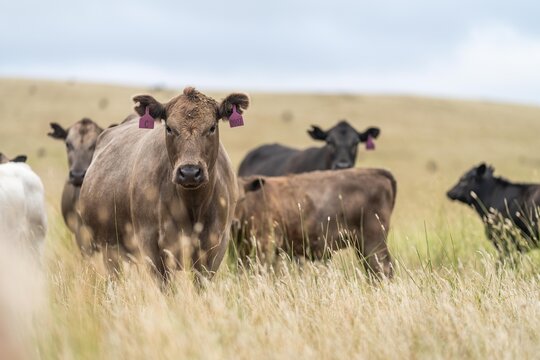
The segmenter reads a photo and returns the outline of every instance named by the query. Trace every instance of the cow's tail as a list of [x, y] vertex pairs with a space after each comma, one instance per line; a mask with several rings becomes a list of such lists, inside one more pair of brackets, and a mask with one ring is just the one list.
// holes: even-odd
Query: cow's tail
[[397, 194], [397, 183], [393, 175], [390, 171], [383, 169], [379, 169], [379, 173], [384, 176], [390, 181], [392, 190], [392, 210], [393, 210], [395, 205]]

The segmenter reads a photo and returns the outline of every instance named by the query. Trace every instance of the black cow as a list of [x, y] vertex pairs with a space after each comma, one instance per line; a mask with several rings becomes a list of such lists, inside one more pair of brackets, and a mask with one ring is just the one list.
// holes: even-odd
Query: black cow
[[362, 142], [367, 143], [367, 146], [373, 146], [373, 140], [379, 136], [380, 128], [370, 127], [364, 132], [358, 132], [344, 120], [343, 120], [328, 131], [324, 131], [317, 126], [313, 126], [308, 132], [313, 139], [325, 141], [326, 145], [322, 147], [313, 147], [303, 150], [296, 149], [277, 144], [263, 145], [249, 152], [241, 164], [239, 170], [239, 176], [261, 175], [268, 176], [276, 176], [320, 170], [352, 168], [355, 164], [358, 144]]
[[488, 239], [492, 241], [501, 255], [507, 255], [513, 248], [523, 253], [533, 247], [538, 247], [539, 243], [538, 229], [540, 198], [540, 185], [534, 184], [513, 183], [503, 178], [493, 176], [494, 168], [483, 163], [473, 168], [464, 174], [459, 181], [447, 194], [448, 198], [473, 206], [484, 222]]

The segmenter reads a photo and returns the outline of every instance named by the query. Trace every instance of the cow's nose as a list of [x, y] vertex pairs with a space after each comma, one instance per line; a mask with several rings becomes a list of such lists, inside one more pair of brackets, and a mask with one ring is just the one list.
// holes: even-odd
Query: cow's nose
[[202, 182], [203, 178], [203, 172], [200, 166], [196, 165], [184, 165], [179, 168], [178, 173], [178, 177], [179, 183], [185, 186], [190, 187], [197, 186]]
[[70, 170], [69, 175], [69, 179], [72, 184], [78, 186], [82, 185], [86, 172], [86, 170], [78, 171], [74, 170]]

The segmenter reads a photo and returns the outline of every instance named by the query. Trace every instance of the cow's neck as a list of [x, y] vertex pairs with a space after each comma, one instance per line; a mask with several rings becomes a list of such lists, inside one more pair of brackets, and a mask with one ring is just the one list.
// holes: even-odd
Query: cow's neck
[[332, 155], [331, 151], [328, 145], [324, 145], [323, 147], [318, 148], [318, 158], [322, 160], [322, 163], [325, 165], [320, 169], [330, 169], [332, 166], [332, 159], [331, 155]]
[[524, 194], [530, 186], [527, 184], [512, 183], [502, 178], [493, 178], [489, 188], [477, 194], [480, 203], [476, 202], [473, 204], [476, 210], [481, 216], [485, 216], [489, 209], [491, 208], [495, 209], [501, 213], [506, 214], [508, 209], [509, 210], [516, 205], [516, 202], [521, 202]]
[[209, 172], [209, 179], [206, 184], [195, 190], [187, 190], [177, 185], [177, 193], [183, 203], [184, 203], [190, 220], [193, 225], [198, 222], [202, 223], [207, 212], [211, 204], [212, 194], [213, 194], [216, 182], [216, 177], [213, 170]]

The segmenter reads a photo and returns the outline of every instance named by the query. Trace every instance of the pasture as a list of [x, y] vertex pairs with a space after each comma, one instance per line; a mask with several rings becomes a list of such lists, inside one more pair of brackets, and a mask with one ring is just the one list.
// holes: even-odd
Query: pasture
[[[363, 271], [350, 251], [340, 252], [327, 263], [296, 264], [285, 261], [278, 269], [237, 270], [234, 259], [226, 259], [216, 276], [203, 292], [193, 286], [188, 273], [177, 274], [170, 288], [161, 291], [147, 274], [133, 270], [114, 282], [95, 274], [84, 262], [60, 215], [60, 195], [68, 173], [64, 144], [47, 137], [50, 121], [67, 126], [87, 116], [103, 127], [122, 121], [133, 109], [132, 95], [148, 92], [164, 102], [180, 92], [186, 83], [173, 90], [135, 88], [90, 84], [4, 79], [0, 82], [0, 150], [11, 157], [22, 153], [45, 184], [49, 223], [45, 254], [46, 286], [43, 305], [33, 319], [25, 343], [31, 357], [53, 359], [242, 358], [458, 358], [534, 358], [540, 352], [540, 336], [537, 331], [540, 320], [540, 258], [537, 249], [519, 259], [518, 267], [496, 267], [497, 253], [485, 237], [483, 225], [473, 210], [447, 199], [445, 193], [465, 171], [483, 160], [493, 165], [497, 173], [513, 181], [540, 182], [540, 108], [487, 102], [437, 99], [402, 96], [334, 94], [274, 94], [252, 93], [247, 89], [231, 89], [250, 93], [252, 103], [244, 116], [246, 127], [230, 128], [226, 122], [220, 125], [220, 137], [236, 169], [246, 152], [259, 144], [276, 142], [297, 147], [317, 145], [305, 132], [312, 123], [327, 129], [343, 118], [360, 131], [375, 125], [382, 129], [373, 152], [360, 148], [356, 167], [383, 167], [393, 172], [398, 182], [397, 200], [388, 241], [397, 268], [394, 280], [375, 285], [366, 280]], [[218, 101], [226, 94], [213, 93]]]

